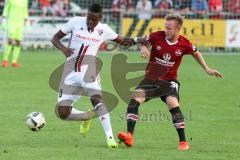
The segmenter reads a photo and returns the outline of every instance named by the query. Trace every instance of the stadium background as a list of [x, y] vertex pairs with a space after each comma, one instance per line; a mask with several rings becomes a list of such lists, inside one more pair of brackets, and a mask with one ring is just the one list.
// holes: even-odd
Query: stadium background
[[[104, 8], [104, 15], [103, 22], [108, 23], [114, 30], [122, 35], [131, 37], [148, 35], [150, 33], [159, 29], [163, 29], [163, 17], [168, 13], [173, 12], [178, 12], [185, 16], [187, 20], [185, 21], [182, 34], [190, 39], [199, 48], [204, 51], [212, 51], [215, 53], [220, 53], [216, 51], [238, 52], [240, 47], [240, 26], [239, 22], [240, 14], [239, 0], [234, 0], [230, 1], [224, 0], [200, 0], [207, 3], [198, 9], [194, 9], [197, 5], [201, 6], [201, 3], [197, 3], [197, 0], [189, 1], [191, 0], [160, 0], [150, 1], [153, 7], [145, 11], [140, 8], [137, 8], [137, 0], [116, 0], [112, 1], [108, 0], [101, 1], [71, 0], [53, 0], [55, 1], [43, 0], [44, 1], [49, 1], [49, 6], [45, 5], [48, 11], [46, 17], [42, 10], [44, 5], [37, 0], [33, 0], [29, 2], [29, 10], [30, 16], [28, 25], [25, 28], [25, 35], [24, 48], [52, 48], [52, 46], [49, 42], [52, 36], [59, 28], [63, 24], [72, 16], [81, 15], [85, 16], [87, 8], [91, 3], [96, 2], [101, 3]], [[1, 35], [0, 42], [4, 42], [4, 32], [1, 30], [0, 35]], [[148, 14], [150, 18], [141, 18], [140, 14]], [[0, 48], [3, 48], [2, 43], [0, 43]]]
[[[139, 20], [138, 15], [141, 11], [134, 10], [138, 1], [132, 1], [132, 5], [126, 0], [126, 4], [121, 5], [119, 12], [113, 10], [113, 1], [72, 0], [72, 9], [66, 7], [66, 13], [56, 15], [53, 17], [51, 11], [44, 17], [39, 4], [29, 1], [29, 23], [25, 29], [25, 38], [23, 44], [23, 51], [20, 57], [20, 61], [23, 65], [20, 69], [0, 67], [0, 159], [9, 160], [47, 159], [51, 160], [100, 159], [163, 159], [176, 160], [181, 159], [204, 160], [202, 159], [219, 160], [240, 159], [239, 155], [240, 141], [239, 134], [240, 110], [239, 79], [240, 59], [239, 55], [240, 41], [240, 11], [239, 0], [223, 0], [222, 10], [216, 12], [210, 11], [209, 4], [203, 15], [192, 13], [190, 0], [182, 0], [181, 5], [177, 5], [178, 0], [174, 0], [170, 10], [168, 4], [171, 0], [164, 1], [163, 10], [156, 7], [151, 8], [152, 17], [148, 20]], [[212, 68], [216, 68], [224, 74], [224, 78], [220, 80], [212, 77], [208, 77], [198, 64], [189, 56], [185, 56], [179, 75], [181, 83], [181, 106], [185, 115], [187, 128], [186, 133], [191, 147], [190, 151], [181, 153], [176, 150], [177, 144], [177, 137], [174, 129], [171, 125], [168, 111], [164, 104], [157, 99], [143, 105], [140, 110], [140, 119], [137, 125], [135, 134], [136, 144], [134, 148], [128, 149], [122, 145], [118, 150], [111, 150], [106, 147], [104, 135], [98, 121], [94, 120], [88, 138], [79, 137], [79, 123], [64, 122], [56, 118], [54, 111], [57, 93], [49, 87], [49, 77], [58, 66], [64, 62], [64, 56], [51, 45], [50, 40], [53, 34], [58, 30], [60, 26], [73, 16], [78, 15], [86, 15], [86, 8], [94, 2], [101, 3], [104, 7], [104, 16], [103, 21], [107, 23], [116, 31], [122, 35], [131, 36], [141, 36], [162, 27], [162, 18], [167, 12], [178, 11], [185, 15], [187, 19], [182, 33], [193, 41], [196, 45], [205, 55], [206, 60]], [[116, 90], [113, 85], [111, 76], [112, 60], [116, 54], [126, 54], [128, 63], [147, 62], [139, 57], [138, 46], [126, 49], [112, 47], [113, 43], [107, 41], [98, 57], [103, 61], [103, 68], [101, 74], [103, 89], [115, 95], [119, 98], [119, 103], [116, 109], [111, 112], [112, 125], [116, 137], [117, 132], [125, 129], [126, 125], [124, 118], [127, 104], [118, 96]], [[25, 116], [32, 111], [44, 112], [48, 125], [38, 133], [30, 132], [24, 123]], [[77, 105], [81, 109], [85, 110], [91, 107], [88, 98], [84, 97]], [[6, 40], [5, 31], [0, 31], [0, 38], [1, 50]], [[133, 78], [143, 74], [143, 72], [128, 73], [126, 78]], [[182, 4], [190, 7], [188, 13], [179, 9]], [[0, 5], [5, 4], [0, 0]], [[156, 1], [151, 1], [153, 6]], [[119, 8], [118, 4], [115, 9]]]

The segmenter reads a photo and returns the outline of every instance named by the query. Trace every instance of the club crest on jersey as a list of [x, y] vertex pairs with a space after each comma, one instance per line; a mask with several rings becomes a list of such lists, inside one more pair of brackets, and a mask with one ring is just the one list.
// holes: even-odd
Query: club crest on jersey
[[182, 50], [178, 49], [175, 51], [176, 56], [181, 56], [182, 54]]
[[196, 51], [197, 49], [193, 44], [192, 47], [193, 51]]
[[98, 30], [98, 34], [101, 36], [103, 34], [103, 30]]
[[171, 55], [168, 53], [166, 53], [163, 55], [163, 59], [167, 61], [169, 61], [171, 59]]
[[159, 46], [156, 46], [157, 51], [158, 50], [161, 50], [162, 49], [161, 46], [157, 45]]

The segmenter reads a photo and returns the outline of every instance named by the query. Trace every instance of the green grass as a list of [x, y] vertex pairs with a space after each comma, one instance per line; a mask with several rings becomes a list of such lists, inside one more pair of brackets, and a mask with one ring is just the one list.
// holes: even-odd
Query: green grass
[[[240, 143], [240, 101], [240, 82], [240, 56], [213, 56], [209, 55], [205, 57], [210, 66], [219, 69], [225, 76], [222, 80], [207, 76], [197, 63], [189, 56], [185, 57], [179, 75], [179, 79], [181, 83], [181, 107], [183, 111], [187, 116], [186, 127], [186, 133], [192, 150], [185, 152], [180, 152], [176, 150], [178, 138], [170, 120], [162, 119], [155, 121], [146, 121], [146, 116], [160, 111], [169, 117], [169, 114], [166, 107], [158, 98], [142, 105], [140, 109], [141, 117], [137, 125], [135, 132], [136, 145], [132, 148], [127, 148], [122, 144], [119, 149], [110, 149], [106, 147], [105, 136], [98, 120], [93, 121], [91, 130], [87, 138], [80, 137], [79, 132], [79, 122], [64, 122], [55, 117], [54, 111], [57, 93], [50, 88], [48, 81], [50, 75], [55, 68], [64, 61], [64, 57], [55, 53], [29, 52], [21, 55], [21, 60], [23, 67], [19, 69], [11, 68], [0, 68], [0, 160], [31, 160], [35, 159], [40, 160], [90, 160], [101, 159], [108, 160], [113, 159], [152, 160], [181, 160], [185, 159], [196, 160], [235, 160], [240, 159], [239, 153]], [[46, 117], [47, 123], [46, 127], [41, 131], [37, 133], [28, 130], [25, 124], [25, 116], [32, 111], [39, 111], [44, 113]], [[122, 118], [126, 111], [127, 104], [120, 99], [117, 108], [111, 114], [112, 124], [116, 138], [117, 131], [126, 130], [126, 122]], [[105, 90], [115, 95], [117, 95], [112, 84], [110, 75], [111, 59], [113, 55], [103, 54], [99, 54], [104, 63], [102, 73], [102, 85]], [[128, 56], [130, 62], [143, 62], [136, 53]], [[81, 102], [77, 103], [78, 107], [90, 108], [90, 104], [85, 98]]]

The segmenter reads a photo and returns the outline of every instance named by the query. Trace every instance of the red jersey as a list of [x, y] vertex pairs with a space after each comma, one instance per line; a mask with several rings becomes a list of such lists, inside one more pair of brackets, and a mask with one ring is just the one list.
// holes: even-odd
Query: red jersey
[[145, 77], [148, 79], [155, 80], [161, 80], [159, 79], [168, 80], [177, 79], [177, 73], [180, 63], [181, 65], [182, 57], [186, 54], [193, 54], [197, 50], [195, 46], [193, 46], [191, 42], [184, 37], [180, 35], [177, 42], [171, 44], [171, 42], [167, 41], [164, 31], [157, 31], [159, 32], [154, 32], [150, 34], [149, 38], [149, 42], [150, 42], [152, 47], [151, 50], [151, 54], [149, 62], [146, 69], [146, 73]]

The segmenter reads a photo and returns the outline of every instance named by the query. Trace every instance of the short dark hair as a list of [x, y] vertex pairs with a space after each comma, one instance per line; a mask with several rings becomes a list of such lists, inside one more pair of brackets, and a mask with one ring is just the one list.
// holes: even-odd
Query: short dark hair
[[102, 6], [98, 4], [93, 4], [89, 7], [89, 11], [95, 13], [102, 13]]
[[181, 26], [183, 25], [184, 17], [184, 16], [179, 15], [181, 14], [175, 13], [171, 13], [165, 16], [166, 21], [167, 20], [173, 20], [178, 21], [176, 22], [180, 25], [178, 26]]

